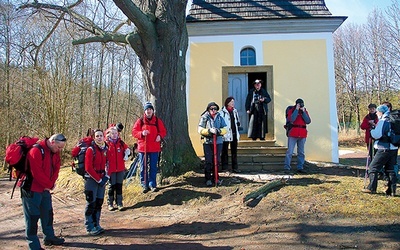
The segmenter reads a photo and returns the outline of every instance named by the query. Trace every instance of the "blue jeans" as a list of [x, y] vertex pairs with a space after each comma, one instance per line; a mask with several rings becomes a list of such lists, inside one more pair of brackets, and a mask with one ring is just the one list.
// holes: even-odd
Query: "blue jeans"
[[[143, 152], [139, 153], [139, 159], [141, 168], [140, 173], [140, 179], [142, 187], [145, 188], [149, 187], [156, 188], [157, 186], [156, 178], [158, 169], [157, 165], [158, 163], [159, 152], [157, 152], [141, 153]], [[145, 158], [145, 154], [146, 156], [146, 164], [144, 164]]]
[[306, 140], [306, 138], [288, 137], [288, 149], [286, 153], [284, 169], [286, 170], [290, 170], [291, 168], [291, 161], [295, 145], [297, 144], [297, 169], [299, 170], [303, 169], [303, 167], [305, 160], [305, 155], [304, 148]]
[[85, 215], [85, 226], [87, 231], [91, 231], [95, 227], [100, 225], [100, 219], [102, 206], [104, 199], [105, 190], [105, 186], [101, 187], [94, 179], [90, 178], [85, 178], [85, 189], [84, 191], [86, 200]]
[[40, 218], [42, 230], [44, 235], [44, 239], [50, 239], [55, 237], [54, 233], [53, 224], [53, 212], [51, 195], [49, 191], [39, 192], [27, 191], [21, 187], [21, 196], [22, 204], [26, 227], [25, 232], [26, 239], [28, 243], [29, 249], [40, 249], [41, 247], [40, 242], [37, 235], [38, 227], [38, 221]]

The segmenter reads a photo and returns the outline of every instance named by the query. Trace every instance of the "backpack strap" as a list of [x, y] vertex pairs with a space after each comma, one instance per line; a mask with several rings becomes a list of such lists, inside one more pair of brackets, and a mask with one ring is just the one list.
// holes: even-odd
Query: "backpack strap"
[[[158, 118], [159, 117], [155, 116], [156, 120], [155, 124], [149, 124], [147, 125], [156, 126], [157, 131], [158, 135], [160, 133], [158, 125]], [[143, 127], [144, 123], [144, 117], [141, 117], [140, 119], [141, 123], [141, 127]]]

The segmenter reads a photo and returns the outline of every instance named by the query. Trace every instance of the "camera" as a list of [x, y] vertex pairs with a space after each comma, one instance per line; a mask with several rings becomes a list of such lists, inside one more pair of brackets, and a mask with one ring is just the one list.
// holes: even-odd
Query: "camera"
[[258, 94], [254, 94], [254, 101], [255, 103], [259, 103], [261, 96]]
[[300, 108], [303, 108], [304, 107], [304, 103], [298, 103], [300, 104]]

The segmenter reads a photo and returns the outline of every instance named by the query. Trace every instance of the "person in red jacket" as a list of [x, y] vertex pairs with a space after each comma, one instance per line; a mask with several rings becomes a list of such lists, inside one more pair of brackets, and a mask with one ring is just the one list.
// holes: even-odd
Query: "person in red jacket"
[[367, 146], [367, 151], [368, 149], [370, 159], [372, 159], [373, 155], [373, 140], [371, 136], [371, 129], [374, 129], [379, 119], [378, 118], [376, 111], [377, 106], [376, 105], [371, 103], [368, 106], [369, 113], [365, 116], [360, 126], [361, 130], [365, 130], [365, 142]]
[[305, 160], [305, 153], [304, 148], [307, 136], [307, 132], [306, 125], [311, 123], [311, 119], [308, 112], [304, 106], [304, 101], [300, 98], [296, 100], [295, 105], [288, 110], [287, 120], [290, 124], [291, 128], [288, 133], [288, 148], [286, 153], [285, 160], [284, 170], [288, 173], [291, 169], [291, 160], [294, 149], [297, 143], [297, 173], [306, 173], [303, 167]]
[[113, 126], [107, 130], [106, 141], [108, 148], [109, 170], [108, 172], [110, 177], [109, 183], [108, 194], [108, 209], [113, 212], [114, 208], [114, 199], [119, 211], [123, 211], [123, 204], [122, 187], [125, 171], [125, 162], [128, 158], [130, 154], [130, 150], [127, 144], [125, 144], [119, 136], [119, 132], [117, 127]]
[[84, 177], [85, 183], [84, 191], [86, 200], [85, 215], [85, 225], [88, 235], [97, 235], [105, 231], [100, 225], [100, 220], [102, 205], [104, 200], [105, 186], [109, 179], [108, 170], [108, 159], [107, 155], [108, 147], [104, 140], [104, 135], [102, 130], [98, 129], [94, 131], [94, 142], [91, 146], [87, 148], [85, 155], [85, 170], [86, 172]]
[[55, 236], [53, 225], [53, 216], [52, 197], [50, 191], [54, 189], [61, 165], [60, 151], [64, 148], [67, 140], [63, 134], [54, 134], [49, 138], [39, 142], [37, 147], [33, 147], [27, 154], [27, 159], [33, 179], [30, 188], [25, 186], [21, 186], [21, 198], [26, 227], [25, 232], [26, 239], [28, 243], [29, 249], [42, 249], [37, 234], [39, 218], [40, 220], [44, 238], [44, 245], [62, 245], [65, 240]]
[[143, 193], [146, 193], [150, 190], [154, 192], [157, 191], [157, 185], [156, 181], [158, 158], [159, 160], [159, 154], [161, 151], [161, 140], [165, 137], [167, 133], [166, 129], [162, 120], [154, 115], [154, 108], [151, 102], [146, 102], [144, 106], [144, 113], [143, 117], [139, 118], [135, 123], [132, 130], [132, 136], [138, 140], [139, 161], [141, 165], [140, 177], [141, 185], [143, 189]]

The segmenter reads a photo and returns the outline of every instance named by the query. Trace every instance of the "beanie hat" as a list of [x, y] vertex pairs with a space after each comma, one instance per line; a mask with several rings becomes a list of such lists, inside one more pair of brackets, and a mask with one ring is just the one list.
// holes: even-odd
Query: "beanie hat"
[[118, 122], [120, 123], [117, 123], [116, 127], [119, 133], [120, 132], [122, 131], [124, 127], [122, 123]]
[[230, 102], [235, 99], [233, 98], [235, 97], [230, 96], [226, 98], [228, 99], [225, 100], [224, 106], [227, 107], [229, 102]]
[[377, 107], [377, 111], [382, 112], [380, 113], [385, 113], [390, 109], [385, 105], [380, 105]]
[[298, 98], [295, 103], [295, 104], [302, 103], [304, 104], [304, 101], [302, 99]]
[[206, 108], [207, 112], [210, 108], [210, 107], [215, 106], [217, 107], [217, 110], [219, 110], [219, 106], [214, 102], [210, 102], [207, 106], [207, 110]]
[[146, 102], [144, 106], [144, 110], [148, 110], [146, 109], [151, 108], [154, 112], [154, 108], [151, 102]]

